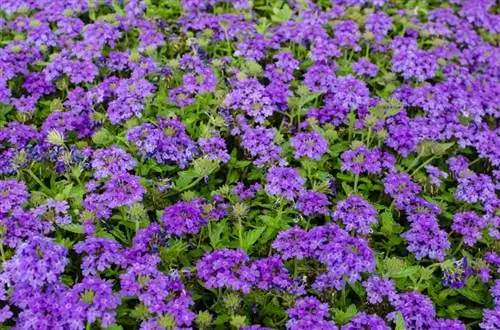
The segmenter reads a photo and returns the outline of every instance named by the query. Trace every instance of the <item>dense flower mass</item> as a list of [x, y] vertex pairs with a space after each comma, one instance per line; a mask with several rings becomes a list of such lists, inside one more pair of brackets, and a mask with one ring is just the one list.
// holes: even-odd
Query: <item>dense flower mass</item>
[[499, 5], [493, 0], [404, 1], [400, 0], [178, 0], [98, 0], [0, 0], [0, 291], [0, 323], [4, 329], [104, 329], [383, 330], [392, 329], [431, 330], [500, 329], [500, 197], [500, 116]]

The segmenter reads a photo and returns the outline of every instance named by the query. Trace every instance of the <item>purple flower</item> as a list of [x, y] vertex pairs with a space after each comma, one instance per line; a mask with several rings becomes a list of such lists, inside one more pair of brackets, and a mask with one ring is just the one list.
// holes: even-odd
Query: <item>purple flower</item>
[[120, 173], [125, 173], [135, 167], [136, 163], [129, 154], [122, 149], [118, 147], [113, 146], [108, 148], [98, 150], [94, 152], [92, 163], [92, 166], [94, 170], [94, 177], [97, 179], [103, 179], [115, 174]]
[[255, 271], [257, 275], [253, 285], [262, 290], [268, 290], [272, 289], [285, 290], [289, 289], [292, 285], [292, 280], [288, 271], [279, 257], [275, 256], [273, 256], [266, 258], [257, 260], [253, 262], [251, 267], [253, 271]]
[[449, 175], [445, 172], [436, 167], [431, 165], [428, 165], [424, 167], [429, 175], [430, 182], [435, 185], [440, 185], [441, 183], [441, 178], [446, 179]]
[[217, 288], [226, 287], [236, 291], [241, 291], [245, 293], [249, 293], [253, 284], [259, 275], [258, 271], [249, 266], [250, 259], [242, 250], [221, 249], [211, 252], [205, 253], [201, 259], [197, 262], [196, 266], [198, 278], [205, 281], [206, 288]]
[[118, 295], [113, 292], [112, 283], [109, 281], [94, 277], [84, 277], [81, 283], [75, 284], [64, 297], [65, 305], [69, 308], [68, 313], [73, 320], [79, 320], [82, 328], [87, 322], [91, 324], [100, 318], [102, 326], [107, 327], [115, 323], [116, 311], [117, 306], [120, 304], [121, 300]]
[[[399, 298], [395, 301], [394, 306], [397, 311], [401, 312], [406, 328], [418, 330], [430, 329], [434, 322], [435, 312], [433, 305], [429, 298], [417, 292], [407, 292], [399, 295]], [[394, 322], [396, 317], [396, 313], [390, 313], [387, 318]]]
[[376, 315], [372, 314], [366, 314], [365, 312], [361, 312], [352, 319], [348, 324], [341, 327], [341, 330], [390, 330], [390, 329], [382, 318]]
[[262, 187], [260, 183], [257, 183], [251, 184], [247, 189], [244, 184], [240, 182], [238, 182], [232, 191], [235, 194], [242, 200], [249, 200], [255, 197], [256, 194]]
[[28, 201], [30, 195], [24, 182], [13, 179], [9, 179], [7, 180], [0, 180], [0, 214], [4, 214], [8, 213], [14, 209], [21, 206]]
[[115, 208], [126, 205], [131, 205], [142, 200], [143, 195], [145, 191], [140, 182], [140, 177], [135, 176], [123, 173], [119, 173], [113, 175], [104, 185], [105, 191], [102, 197], [108, 202], [107, 205], [110, 208]]
[[243, 110], [248, 115], [254, 118], [258, 123], [262, 124], [266, 118], [272, 115], [277, 108], [271, 93], [255, 78], [248, 78], [243, 80], [236, 80], [232, 90], [226, 97], [224, 103], [226, 107], [235, 110]]
[[187, 234], [196, 234], [202, 226], [206, 224], [209, 220], [204, 213], [204, 203], [198, 199], [194, 199], [193, 201], [187, 202], [180, 201], [170, 206], [166, 207], [162, 216], [161, 215], [161, 220], [168, 234], [179, 236]]
[[60, 277], [68, 263], [67, 254], [67, 250], [64, 246], [56, 245], [51, 239], [41, 236], [34, 236], [19, 245], [13, 258], [3, 263], [3, 269], [0, 278], [1, 282], [14, 286], [21, 285], [27, 285], [33, 288], [40, 288], [48, 284], [58, 283]]
[[408, 241], [408, 251], [415, 253], [416, 258], [420, 260], [425, 257], [427, 257], [441, 261], [445, 258], [446, 251], [451, 247], [447, 233], [439, 228], [439, 223], [436, 217], [432, 214], [422, 213], [415, 217], [408, 231], [402, 234], [402, 237]]
[[158, 162], [163, 164], [176, 163], [180, 168], [185, 168], [197, 153], [198, 151], [195, 143], [186, 132], [186, 128], [178, 119], [172, 118], [164, 118], [158, 117], [158, 126], [147, 123], [134, 127], [127, 132], [127, 140], [135, 143], [139, 151], [139, 155], [148, 158], [155, 158]]
[[296, 208], [300, 211], [306, 216], [313, 216], [319, 214], [328, 214], [328, 209], [327, 209], [330, 204], [327, 197], [324, 193], [321, 193], [310, 190], [305, 190], [300, 193], [296, 204]]
[[369, 14], [365, 21], [365, 27], [366, 31], [372, 33], [375, 41], [379, 42], [383, 41], [384, 37], [389, 31], [392, 27], [392, 19], [385, 12], [381, 11], [376, 11], [370, 14]]
[[277, 237], [273, 243], [272, 247], [281, 253], [283, 259], [286, 260], [293, 258], [297, 258], [299, 260], [310, 257], [311, 255], [309, 247], [308, 236], [308, 232], [298, 227], [294, 227], [284, 231], [279, 232]]
[[437, 319], [434, 323], [432, 327], [432, 329], [441, 330], [466, 330], [466, 326], [460, 320], [446, 319]]
[[332, 223], [324, 226], [314, 227], [309, 233], [309, 241], [311, 254], [319, 261], [326, 265], [327, 272], [322, 274], [317, 277], [312, 287], [321, 291], [331, 288], [341, 290], [344, 285], [346, 280], [351, 284], [361, 279], [361, 272], [373, 272], [375, 268], [375, 257], [373, 252], [370, 248], [368, 242], [362, 238], [351, 236], [335, 224]]
[[377, 148], [373, 149], [369, 149], [362, 145], [350, 150], [348, 150], [341, 154], [342, 163], [341, 167], [342, 171], [350, 171], [357, 175], [366, 172], [370, 174], [378, 174], [384, 169], [392, 169], [395, 163], [395, 159], [391, 155], [381, 151]]
[[201, 151], [206, 154], [209, 159], [214, 160], [219, 160], [224, 163], [226, 163], [230, 160], [230, 156], [227, 151], [226, 143], [224, 139], [220, 137], [211, 137], [209, 138], [200, 138], [198, 142], [200, 146]]
[[72, 222], [72, 218], [68, 214], [69, 204], [65, 201], [57, 201], [53, 199], [49, 199], [46, 203], [34, 209], [32, 213], [41, 218], [50, 222], [54, 222], [60, 225], [66, 225]]
[[121, 253], [121, 244], [114, 240], [105, 238], [93, 237], [87, 237], [86, 239], [74, 245], [74, 250], [79, 254], [86, 254], [83, 258], [82, 266], [81, 267], [84, 275], [86, 276], [90, 275], [94, 276], [103, 271], [110, 268], [114, 264], [119, 265], [123, 264]]
[[451, 227], [452, 230], [464, 236], [464, 243], [470, 246], [474, 246], [475, 244], [482, 236], [481, 230], [487, 225], [487, 218], [481, 217], [472, 211], [456, 213], [453, 218], [453, 223]]
[[293, 308], [291, 308], [286, 311], [289, 317], [289, 319], [286, 324], [286, 328], [290, 330], [317, 329], [332, 330], [337, 329], [335, 325], [332, 321], [328, 321], [329, 315], [329, 307], [327, 303], [322, 303], [316, 298], [312, 296], [310, 296], [297, 300]]
[[355, 72], [359, 75], [369, 77], [373, 77], [377, 75], [379, 70], [378, 66], [372, 63], [368, 60], [364, 58], [362, 58], [352, 64], [352, 68], [354, 72]]
[[305, 183], [305, 179], [301, 177], [297, 169], [285, 167], [276, 167], [272, 166], [268, 171], [266, 177], [266, 182], [265, 189], [268, 194], [275, 196], [283, 197], [289, 200], [293, 200], [304, 190], [303, 186]]
[[388, 298], [389, 302], [393, 302], [397, 299], [397, 295], [394, 281], [388, 278], [383, 278], [377, 275], [373, 275], [363, 282], [363, 286], [365, 287], [368, 298], [368, 302], [371, 304], [378, 304], [383, 302], [384, 298]]
[[282, 149], [273, 142], [276, 135], [275, 130], [261, 126], [255, 127], [257, 128], [245, 127], [241, 136], [241, 146], [255, 159], [253, 163], [259, 167], [272, 162], [280, 161]]
[[495, 309], [484, 309], [483, 312], [483, 322], [479, 324], [479, 328], [486, 330], [494, 330], [499, 328], [500, 326], [500, 306], [496, 306]]
[[359, 233], [367, 235], [372, 232], [371, 226], [378, 223], [376, 211], [370, 203], [358, 196], [354, 195], [351, 195], [345, 200], [338, 202], [337, 207], [332, 216], [332, 218], [343, 223], [346, 230], [349, 231], [354, 230]]
[[294, 149], [294, 156], [297, 160], [302, 157], [307, 157], [315, 160], [319, 160], [323, 154], [328, 153], [328, 143], [318, 132], [314, 131], [309, 133], [299, 133], [290, 139], [290, 144]]

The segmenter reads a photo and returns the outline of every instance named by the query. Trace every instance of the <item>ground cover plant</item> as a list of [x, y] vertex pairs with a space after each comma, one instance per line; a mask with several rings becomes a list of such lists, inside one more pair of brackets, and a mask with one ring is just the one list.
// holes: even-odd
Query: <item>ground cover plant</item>
[[500, 139], [498, 126], [500, 97], [499, 6], [494, 0], [288, 0], [129, 0], [0, 0], [0, 321], [2, 329], [322, 329], [356, 330], [365, 329], [500, 329], [499, 230]]

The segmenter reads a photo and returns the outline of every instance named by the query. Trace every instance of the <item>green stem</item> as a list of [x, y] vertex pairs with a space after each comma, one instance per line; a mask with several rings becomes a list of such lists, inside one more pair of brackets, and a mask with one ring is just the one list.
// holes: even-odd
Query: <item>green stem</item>
[[358, 183], [359, 179], [359, 174], [357, 174], [355, 175], [354, 184], [354, 192], [357, 192]]
[[243, 245], [243, 240], [242, 229], [243, 231], [242, 221], [241, 217], [238, 217], [238, 231], [239, 245], [242, 250], [244, 250]]
[[410, 175], [411, 176], [412, 176], [417, 173], [420, 169], [427, 165], [434, 160], [436, 156], [433, 156], [430, 158], [415, 169]]
[[3, 246], [3, 242], [0, 242], [0, 252], [2, 260], [2, 262], [5, 262], [6, 261], [5, 252]]
[[460, 241], [459, 245], [457, 247], [452, 254], [452, 256], [455, 256], [459, 251], [463, 245], [464, 241], [463, 237]]
[[30, 170], [32, 169], [26, 169], [26, 173], [28, 173], [43, 189], [47, 190], [48, 193], [51, 193], [51, 190], [36, 176], [37, 175]]

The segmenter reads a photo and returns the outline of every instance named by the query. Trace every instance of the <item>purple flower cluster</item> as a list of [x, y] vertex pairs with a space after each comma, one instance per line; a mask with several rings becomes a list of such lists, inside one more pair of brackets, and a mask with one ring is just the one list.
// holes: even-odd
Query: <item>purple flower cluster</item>
[[204, 280], [206, 288], [229, 288], [233, 290], [249, 293], [254, 288], [265, 290], [272, 290], [270, 289], [282, 290], [291, 289], [292, 281], [288, 272], [280, 258], [276, 256], [256, 260], [252, 262], [246, 253], [241, 250], [224, 249], [220, 249], [205, 254], [198, 262], [196, 266], [197, 274], [200, 279]]

